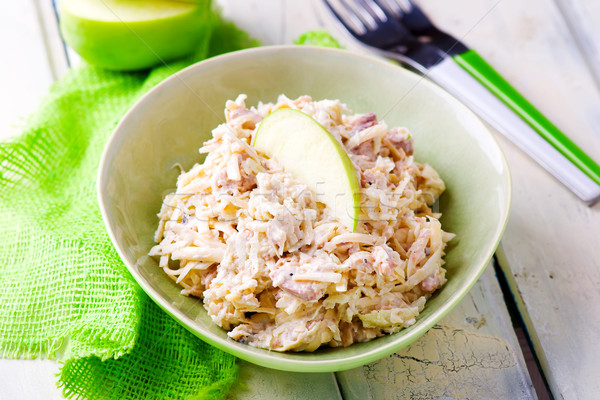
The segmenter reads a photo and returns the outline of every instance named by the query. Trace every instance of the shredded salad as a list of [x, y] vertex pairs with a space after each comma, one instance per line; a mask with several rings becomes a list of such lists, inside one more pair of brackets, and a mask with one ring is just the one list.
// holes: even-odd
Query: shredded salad
[[[160, 221], [155, 236], [156, 245], [150, 251], [166, 274], [182, 287], [182, 294], [200, 297], [210, 317], [235, 340], [254, 346], [279, 351], [313, 351], [323, 345], [344, 346], [396, 332], [413, 324], [432, 293], [446, 282], [443, 257], [446, 244], [454, 235], [443, 231], [439, 219], [440, 215], [430, 208], [446, 187], [433, 167], [413, 161], [413, 141], [407, 128], [389, 127], [372, 113], [354, 114], [338, 100], [313, 101], [308, 95], [293, 100], [281, 95], [276, 103], [268, 103], [248, 108], [245, 103], [246, 95], [226, 102], [225, 122], [212, 131], [213, 136], [200, 150], [207, 158], [178, 176], [176, 191], [166, 196], [159, 214]], [[360, 210], [358, 226], [354, 232], [348, 230], [323, 203], [318, 202], [315, 193], [284, 170], [276, 161], [251, 146], [253, 136], [263, 118], [281, 108], [297, 109], [311, 116], [342, 144], [356, 169], [360, 188]]]

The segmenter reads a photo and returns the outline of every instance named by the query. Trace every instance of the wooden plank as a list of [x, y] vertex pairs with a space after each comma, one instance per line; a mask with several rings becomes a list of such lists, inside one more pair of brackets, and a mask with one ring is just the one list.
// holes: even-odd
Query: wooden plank
[[600, 26], [598, 23], [600, 16], [600, 3], [596, 0], [555, 0], [557, 6], [561, 12], [572, 34], [575, 41], [583, 55], [588, 67], [596, 80], [596, 84], [600, 86]]
[[418, 341], [393, 355], [369, 365], [336, 374], [345, 400], [380, 399], [398, 400], [411, 398], [420, 399], [435, 399], [439, 398], [456, 399], [470, 398], [491, 399], [531, 399], [536, 398], [513, 327], [491, 264], [469, 294], [457, 307]]
[[0, 51], [5, 57], [0, 64], [0, 88], [2, 88], [2, 95], [0, 99], [0, 139], [6, 138], [19, 132], [27, 116], [35, 109], [41, 98], [53, 80], [52, 73], [48, 66], [46, 49], [43, 41], [36, 10], [33, 0], [5, 2], [0, 13], [0, 27], [2, 27], [2, 34], [0, 40]]
[[[3, 90], [0, 94], [0, 141], [19, 133], [28, 114], [33, 112], [55, 77], [48, 61], [48, 51], [47, 44], [44, 40], [44, 31], [40, 24], [40, 13], [35, 0], [24, 0], [4, 3], [0, 16], [0, 50], [7, 58], [0, 65], [0, 86]], [[50, 400], [63, 399], [61, 392], [56, 386], [56, 375], [59, 366], [55, 361], [41, 360], [12, 360], [0, 359], [0, 374], [3, 378], [0, 387], [0, 399], [37, 399], [42, 398]], [[53, 23], [49, 18], [48, 23]]]
[[281, 37], [285, 34], [286, 26], [284, 18], [287, 1], [274, 0], [252, 1], [226, 0], [218, 0], [217, 3], [220, 7], [224, 17], [234, 22], [239, 28], [249, 32], [252, 37], [258, 40], [263, 44], [278, 44]]
[[235, 384], [225, 400], [260, 400], [271, 399], [294, 400], [316, 399], [343, 400], [339, 391], [334, 374], [329, 373], [297, 373], [280, 371], [257, 366], [243, 361], [239, 361], [240, 369], [240, 384]]
[[[513, 206], [503, 242], [505, 253], [505, 269], [529, 331], [534, 339], [534, 347], [554, 397], [563, 399], [596, 398], [600, 390], [600, 342], [597, 335], [600, 330], [600, 274], [598, 238], [600, 234], [600, 205], [588, 208], [512, 145], [498, 136], [513, 173]], [[475, 3], [465, 0], [446, 2], [442, 0], [429, 0], [421, 2], [427, 11], [450, 32], [458, 35], [474, 48], [596, 160], [600, 161], [600, 98], [595, 81], [558, 8], [552, 1], [485, 0]], [[600, 21], [600, 14], [588, 14], [589, 21]], [[482, 19], [483, 13], [490, 10], [489, 14]]]
[[[466, 44], [475, 49], [515, 87], [522, 93], [560, 128], [600, 162], [600, 119], [598, 115], [600, 96], [583, 58], [575, 43], [560, 11], [551, 0], [533, 0], [525, 2], [517, 0], [484, 0], [474, 3], [468, 0], [456, 0], [452, 2], [441, 0], [427, 0], [419, 2], [439, 26], [463, 40]], [[557, 187], [551, 183], [544, 195]], [[516, 153], [511, 147], [507, 153]]]
[[0, 359], [0, 374], [3, 378], [0, 387], [0, 399], [14, 399], [31, 400], [35, 399], [54, 400], [59, 400], [64, 398], [60, 389], [56, 387], [57, 376], [59, 366], [56, 362], [48, 360], [12, 360]]
[[285, 44], [291, 44], [303, 33], [314, 30], [327, 30], [347, 48], [351, 50], [364, 50], [364, 48], [351, 39], [351, 37], [330, 15], [324, 4], [321, 0], [309, 0], [300, 2], [292, 0], [250, 0], [246, 1], [234, 0], [219, 0], [218, 4], [222, 7], [224, 17], [233, 21], [241, 28], [249, 32], [264, 45]]

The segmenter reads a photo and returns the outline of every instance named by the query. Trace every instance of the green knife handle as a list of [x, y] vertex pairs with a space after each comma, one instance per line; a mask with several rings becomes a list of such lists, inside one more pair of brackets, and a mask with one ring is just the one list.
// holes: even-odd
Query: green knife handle
[[600, 166], [584, 152], [530, 103], [499, 74], [481, 57], [472, 49], [453, 57], [455, 61], [459, 65], [503, 102], [526, 122], [548, 142], [596, 183], [600, 185]]

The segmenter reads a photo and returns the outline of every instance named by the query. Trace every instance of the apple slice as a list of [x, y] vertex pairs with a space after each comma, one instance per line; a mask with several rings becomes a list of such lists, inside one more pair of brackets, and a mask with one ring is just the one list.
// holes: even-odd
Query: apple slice
[[355, 168], [343, 147], [328, 131], [308, 115], [298, 110], [286, 109], [280, 109], [270, 114], [262, 121], [258, 128], [253, 141], [253, 146], [279, 162], [284, 168], [301, 182], [309, 186], [317, 195], [317, 200], [332, 209], [334, 216], [340, 220], [349, 230], [354, 231], [358, 222], [359, 204], [359, 185]]
[[135, 70], [147, 68], [190, 54], [209, 36], [211, 27], [211, 9], [209, 0], [180, 1], [166, 0], [60, 0], [60, 26], [64, 40], [86, 61], [97, 66], [114, 70]]

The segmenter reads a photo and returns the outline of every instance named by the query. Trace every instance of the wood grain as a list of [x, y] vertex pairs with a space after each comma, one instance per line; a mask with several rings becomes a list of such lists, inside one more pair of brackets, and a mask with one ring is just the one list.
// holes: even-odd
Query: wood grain
[[590, 70], [595, 79], [597, 86], [600, 86], [600, 6], [600, 2], [593, 0], [580, 0], [576, 1], [566, 0], [554, 0], [562, 14], [575, 42], [579, 48], [584, 58], [587, 62], [587, 66]]
[[0, 63], [0, 87], [2, 91], [0, 98], [0, 139], [4, 139], [19, 132], [24, 123], [26, 116], [34, 110], [45, 92], [53, 80], [52, 72], [48, 67], [48, 59], [35, 5], [33, 0], [16, 1], [4, 2], [0, 14], [0, 25], [2, 34], [0, 43], [0, 47], [3, 57]]
[[348, 371], [336, 374], [345, 400], [378, 399], [398, 400], [411, 398], [418, 399], [532, 399], [536, 396], [516, 337], [492, 266], [489, 266], [467, 297], [449, 314], [420, 339], [407, 348], [377, 362]]
[[[55, 22], [51, 19], [46, 19], [45, 11], [39, 10], [37, 0], [5, 1], [0, 14], [0, 49], [5, 57], [0, 64], [0, 140], [4, 140], [19, 133], [29, 114], [33, 112], [56, 77], [49, 61], [49, 49], [46, 39], [56, 43], [56, 37], [46, 37], [46, 30], [40, 23], [41, 18], [46, 20], [49, 31]], [[0, 387], [0, 399], [40, 399], [55, 400], [64, 398], [56, 385], [57, 362], [47, 360], [0, 360], [0, 374], [3, 378]]]
[[298, 373], [279, 371], [257, 366], [244, 361], [239, 361], [240, 369], [240, 382], [233, 387], [225, 400], [257, 400], [272, 399], [295, 400], [316, 399], [339, 400], [347, 400], [341, 396], [334, 374], [330, 373]]

